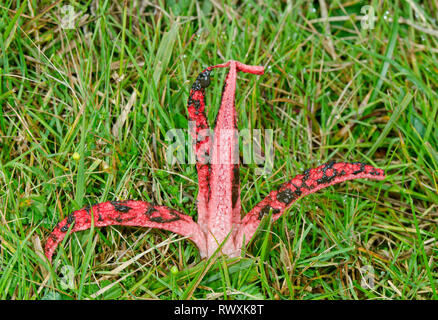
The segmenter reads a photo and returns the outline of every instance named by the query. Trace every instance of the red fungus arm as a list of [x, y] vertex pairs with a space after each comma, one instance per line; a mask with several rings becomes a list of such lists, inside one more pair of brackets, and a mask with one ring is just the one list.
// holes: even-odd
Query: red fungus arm
[[201, 253], [206, 252], [206, 243], [205, 238], [198, 225], [190, 217], [165, 206], [158, 206], [142, 201], [137, 201], [129, 200], [121, 202], [112, 201], [101, 203], [76, 211], [71, 214], [57, 225], [47, 240], [45, 247], [45, 255], [51, 261], [53, 253], [60, 242], [64, 239], [71, 224], [74, 224], [70, 232], [75, 232], [85, 230], [90, 228], [94, 219], [94, 227], [102, 227], [112, 225], [137, 226], [164, 229], [188, 237], [197, 245]]
[[242, 242], [244, 237], [246, 245], [250, 240], [258, 227], [262, 218], [272, 210], [272, 217], [274, 222], [297, 200], [305, 196], [332, 185], [340, 183], [344, 181], [362, 178], [368, 178], [382, 180], [385, 178], [383, 170], [361, 163], [336, 163], [330, 162], [316, 168], [307, 170], [302, 174], [298, 175], [291, 180], [281, 185], [279, 189], [273, 191], [263, 200], [256, 205], [242, 220], [242, 226], [236, 240]]
[[[222, 93], [221, 106], [216, 119], [215, 137], [219, 137], [220, 130], [235, 130], [237, 121], [234, 100], [236, 85], [236, 75], [238, 71], [260, 75], [264, 73], [264, 67], [246, 65], [236, 61], [229, 61], [226, 63], [213, 66], [207, 68], [198, 75], [192, 86], [188, 101], [188, 107], [189, 121], [194, 122], [194, 128], [191, 128], [191, 135], [196, 157], [196, 166], [198, 174], [198, 181], [199, 189], [197, 198], [198, 216], [198, 223], [204, 233], [215, 233], [215, 228], [221, 228], [218, 219], [228, 216], [223, 212], [230, 212], [231, 220], [223, 221], [224, 226], [220, 236], [211, 242], [215, 242], [228, 234], [231, 224], [240, 224], [240, 201], [239, 168], [237, 163], [221, 165], [215, 165], [213, 158], [218, 156], [220, 152], [217, 149], [218, 144], [213, 145], [210, 128], [207, 122], [205, 100], [205, 90], [210, 84], [210, 75], [213, 69], [231, 67], [227, 75]], [[238, 143], [233, 136], [232, 143], [221, 144], [226, 156]], [[226, 201], [218, 200], [228, 196], [232, 201], [223, 210], [219, 210], [220, 203]], [[222, 192], [218, 192], [218, 188], [229, 190], [232, 194], [225, 196]], [[218, 172], [223, 177], [225, 181], [217, 181]], [[224, 178], [224, 171], [230, 174]]]
[[237, 75], [238, 72], [244, 72], [261, 75], [265, 69], [261, 66], [253, 66], [247, 65], [232, 60], [224, 64], [218, 65], [211, 68], [216, 68], [229, 67], [229, 71], [226, 77], [222, 92], [221, 105], [216, 118], [216, 124], [214, 130], [214, 139], [211, 149], [211, 161], [210, 165], [211, 171], [209, 178], [210, 183], [208, 208], [206, 221], [207, 245], [208, 254], [212, 254], [220, 243], [226, 240], [231, 231], [230, 239], [222, 248], [222, 252], [231, 256], [235, 255], [236, 249], [236, 244], [234, 240], [238, 233], [241, 221], [240, 187], [239, 170], [239, 161], [237, 123], [237, 113], [235, 105], [235, 95]]
[[191, 129], [190, 132], [192, 138], [196, 160], [196, 167], [198, 175], [198, 185], [199, 187], [197, 199], [198, 213], [198, 223], [204, 230], [206, 224], [207, 208], [209, 197], [210, 184], [209, 180], [210, 146], [210, 128], [206, 117], [205, 94], [205, 89], [210, 85], [210, 74], [213, 67], [209, 67], [198, 75], [191, 88], [187, 105], [189, 121], [195, 124]]

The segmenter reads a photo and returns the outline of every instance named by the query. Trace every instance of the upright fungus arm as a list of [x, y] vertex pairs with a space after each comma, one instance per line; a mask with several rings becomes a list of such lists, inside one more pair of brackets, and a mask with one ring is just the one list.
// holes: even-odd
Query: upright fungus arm
[[[198, 75], [191, 88], [187, 106], [190, 121], [194, 123], [194, 128], [191, 128], [191, 135], [195, 151], [199, 190], [197, 198], [198, 216], [198, 223], [203, 231], [207, 234], [214, 231], [210, 228], [212, 224], [218, 226], [217, 221], [211, 222], [221, 215], [218, 211], [218, 198], [223, 198], [223, 192], [218, 196], [218, 188], [222, 190], [231, 188], [231, 183], [233, 183], [233, 207], [222, 210], [227, 212], [233, 208], [233, 216], [238, 218], [240, 223], [240, 205], [239, 176], [238, 163], [234, 166], [227, 166], [232, 169], [231, 180], [224, 177], [223, 181], [217, 181], [218, 171], [227, 171], [223, 165], [217, 166], [213, 164], [213, 157], [224, 156], [219, 150], [212, 151], [220, 145], [226, 156], [229, 150], [239, 146], [237, 141], [228, 141], [229, 148], [224, 143], [218, 144], [221, 131], [236, 129], [236, 112], [234, 102], [236, 83], [236, 73], [240, 71], [259, 75], [264, 73], [264, 68], [260, 66], [251, 66], [235, 61], [229, 61], [226, 63], [208, 67]], [[221, 104], [217, 118], [214, 134], [216, 144], [212, 148], [212, 142], [213, 138], [208, 123], [206, 115], [205, 96], [205, 90], [210, 84], [210, 75], [214, 68], [226, 68], [230, 68], [225, 81], [221, 100]], [[216, 180], [212, 186], [212, 179]], [[213, 206], [209, 203], [213, 200]], [[216, 213], [211, 214], [212, 210]]]
[[190, 128], [190, 132], [196, 158], [196, 167], [198, 175], [198, 185], [199, 187], [197, 199], [198, 213], [198, 222], [202, 229], [206, 230], [207, 208], [210, 186], [209, 175], [210, 165], [210, 146], [211, 142], [210, 137], [210, 127], [206, 116], [205, 95], [205, 89], [210, 85], [210, 74], [213, 67], [209, 67], [198, 75], [191, 88], [187, 105], [189, 121], [193, 123], [194, 127]]
[[[240, 71], [255, 74], [263, 74], [264, 68], [260, 66], [249, 66], [236, 61], [230, 61], [224, 64], [218, 65], [211, 68], [230, 67], [223, 88], [220, 108], [216, 118], [216, 124], [214, 130], [214, 140], [212, 145], [209, 181], [210, 183], [207, 217], [206, 221], [207, 245], [208, 254], [212, 254], [221, 242], [222, 243], [230, 235], [229, 240], [222, 246], [222, 252], [231, 256], [235, 255], [235, 252], [240, 252], [240, 248], [236, 247], [235, 238], [240, 227], [241, 217], [239, 166], [239, 158], [237, 124], [237, 113], [235, 105], [235, 97], [237, 74]], [[198, 221], [202, 228], [201, 219], [201, 213], [198, 209], [199, 215]]]

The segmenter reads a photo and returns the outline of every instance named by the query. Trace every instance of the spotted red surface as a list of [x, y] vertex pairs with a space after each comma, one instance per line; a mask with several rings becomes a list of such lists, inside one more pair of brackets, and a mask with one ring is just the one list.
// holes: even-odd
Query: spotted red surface
[[94, 227], [103, 227], [111, 225], [120, 225], [146, 227], [164, 229], [186, 236], [196, 244], [200, 251], [201, 257], [208, 257], [218, 248], [219, 244], [231, 234], [222, 248], [222, 253], [234, 256], [240, 255], [243, 238], [246, 244], [250, 241], [262, 218], [272, 212], [272, 216], [275, 221], [298, 199], [326, 187], [348, 180], [366, 178], [381, 180], [385, 178], [383, 170], [361, 163], [328, 163], [306, 171], [283, 184], [259, 203], [241, 220], [240, 215], [241, 208], [240, 201], [239, 165], [231, 163], [210, 164], [210, 159], [223, 150], [228, 154], [236, 147], [237, 140], [232, 137], [213, 145], [210, 129], [205, 112], [205, 90], [210, 83], [210, 73], [216, 68], [229, 67], [230, 69], [225, 82], [214, 134], [224, 129], [236, 128], [237, 118], [234, 100], [238, 71], [261, 75], [264, 71], [263, 67], [245, 65], [235, 60], [222, 64], [209, 67], [199, 74], [192, 86], [188, 101], [188, 110], [189, 120], [195, 124], [191, 133], [196, 157], [199, 189], [197, 201], [198, 215], [198, 224], [190, 217], [165, 206], [158, 206], [147, 202], [130, 200], [121, 202], [111, 201], [94, 205], [74, 212], [57, 225], [46, 242], [45, 251], [46, 256], [50, 261], [57, 246], [69, 232], [75, 232], [89, 229], [94, 223]]

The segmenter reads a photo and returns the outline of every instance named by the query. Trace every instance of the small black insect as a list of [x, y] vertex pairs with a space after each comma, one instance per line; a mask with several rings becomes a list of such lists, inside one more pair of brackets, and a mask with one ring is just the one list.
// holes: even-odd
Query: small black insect
[[210, 70], [206, 70], [198, 75], [197, 80], [202, 88], [205, 88], [209, 86], [210, 84], [210, 75], [211, 71]]

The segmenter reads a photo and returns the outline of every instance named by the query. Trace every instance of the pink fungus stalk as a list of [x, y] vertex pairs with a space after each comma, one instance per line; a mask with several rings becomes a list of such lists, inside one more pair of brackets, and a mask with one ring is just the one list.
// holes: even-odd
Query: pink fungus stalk
[[[195, 123], [195, 127], [191, 134], [194, 144], [199, 189], [197, 198], [198, 224], [192, 218], [173, 209], [142, 201], [112, 201], [96, 204], [74, 212], [57, 225], [46, 242], [45, 255], [50, 261], [56, 248], [66, 235], [69, 229], [73, 232], [89, 229], [93, 222], [96, 227], [115, 225], [135, 226], [164, 229], [189, 238], [198, 248], [202, 258], [210, 257], [221, 246], [220, 253], [233, 257], [240, 256], [242, 247], [250, 242], [263, 217], [271, 212], [274, 222], [297, 200], [321, 189], [348, 180], [367, 178], [381, 180], [385, 178], [383, 170], [359, 162], [351, 163], [338, 163], [330, 162], [313, 169], [309, 169], [282, 184], [278, 189], [271, 192], [248, 213], [242, 220], [241, 217], [239, 165], [234, 151], [238, 143], [236, 135], [223, 134], [237, 129], [237, 115], [235, 105], [235, 96], [237, 72], [244, 72], [259, 75], [264, 74], [264, 68], [260, 66], [251, 66], [232, 60], [227, 63], [209, 67], [199, 74], [192, 86], [188, 102], [188, 110], [189, 120]], [[210, 75], [214, 68], [229, 68], [222, 95], [221, 105], [218, 113], [214, 130], [214, 141], [210, 141], [210, 135], [205, 133], [210, 130], [205, 111], [205, 89], [210, 85]]]

